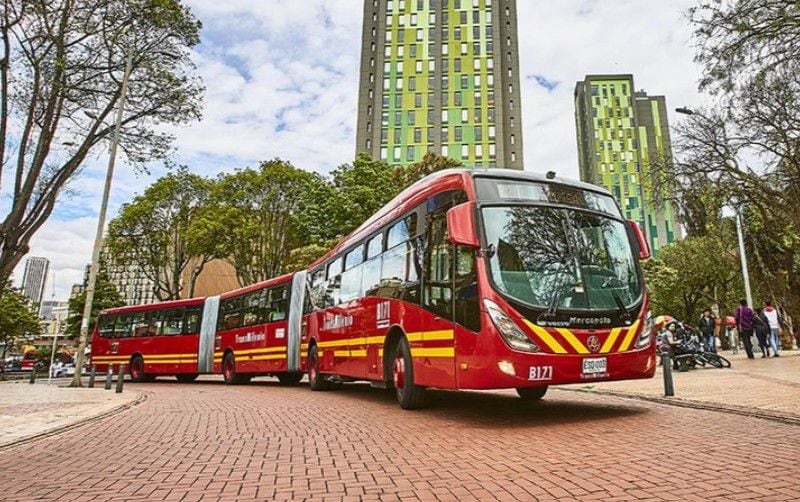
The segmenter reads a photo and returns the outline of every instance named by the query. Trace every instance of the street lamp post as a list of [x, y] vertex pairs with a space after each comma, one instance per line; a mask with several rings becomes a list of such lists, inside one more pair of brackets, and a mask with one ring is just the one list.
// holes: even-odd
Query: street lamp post
[[[740, 207], [734, 208], [735, 214], [735, 219], [739, 249], [741, 268], [745, 290], [746, 300], [749, 306], [753, 306], [752, 296], [749, 275], [748, 263], [744, 243]], [[675, 108], [675, 112], [686, 115], [698, 115], [704, 118], [704, 117], [688, 107]]]
[[85, 295], [85, 303], [82, 316], [79, 347], [76, 356], [75, 372], [71, 386], [76, 387], [81, 387], [81, 376], [88, 339], [88, 330], [90, 322], [96, 281], [99, 270], [99, 258], [102, 245], [108, 201], [113, 177], [117, 149], [121, 128], [129, 78], [132, 70], [133, 54], [129, 53], [127, 57], [120, 93], [120, 99], [116, 115], [116, 120], [110, 146], [109, 158], [104, 189], [100, 209], [89, 275]]

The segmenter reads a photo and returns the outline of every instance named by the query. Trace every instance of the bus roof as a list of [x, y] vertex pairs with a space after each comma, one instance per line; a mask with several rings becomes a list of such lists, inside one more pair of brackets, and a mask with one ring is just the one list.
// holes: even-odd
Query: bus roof
[[288, 273], [283, 275], [276, 277], [257, 283], [223, 293], [220, 297], [222, 299], [226, 299], [239, 296], [248, 293], [291, 281], [295, 273]]
[[203, 297], [168, 301], [141, 305], [129, 306], [107, 309], [101, 312], [101, 314], [105, 315], [125, 313], [132, 313], [165, 309], [183, 307], [203, 305], [205, 298]]
[[396, 216], [416, 205], [429, 196], [445, 190], [461, 187], [474, 199], [474, 185], [468, 181], [475, 177], [518, 180], [550, 184], [556, 184], [569, 186], [610, 196], [610, 192], [601, 187], [580, 181], [558, 177], [550, 178], [541, 174], [507, 169], [491, 168], [452, 168], [435, 172], [417, 181], [405, 189], [353, 231], [342, 239], [334, 248], [311, 264], [309, 270], [328, 260], [332, 256], [345, 249], [354, 242], [368, 235], [375, 229], [390, 221]]

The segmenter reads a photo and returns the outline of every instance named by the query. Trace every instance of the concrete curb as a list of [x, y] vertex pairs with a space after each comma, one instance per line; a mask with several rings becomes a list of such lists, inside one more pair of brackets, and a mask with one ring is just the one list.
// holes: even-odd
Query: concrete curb
[[675, 398], [659, 397], [618, 391], [580, 389], [562, 389], [560, 390], [590, 394], [607, 395], [627, 399], [631, 399], [687, 408], [715, 411], [722, 413], [733, 414], [773, 421], [789, 425], [800, 426], [800, 417], [795, 415], [750, 408], [727, 405], [723, 405], [716, 403]]
[[140, 392], [138, 397], [134, 400], [120, 405], [97, 415], [86, 417], [72, 423], [56, 427], [1, 445], [0, 446], [0, 453], [13, 447], [39, 440], [39, 439], [52, 436], [83, 425], [93, 421], [102, 419], [121, 412], [144, 402], [148, 397], [146, 392]]

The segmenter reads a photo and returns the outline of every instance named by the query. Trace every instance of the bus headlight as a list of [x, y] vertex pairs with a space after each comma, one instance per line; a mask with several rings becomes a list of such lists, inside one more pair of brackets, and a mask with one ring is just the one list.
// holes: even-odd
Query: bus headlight
[[650, 343], [654, 325], [654, 321], [650, 312], [648, 312], [640, 334], [635, 344], [635, 348], [642, 348], [647, 347]]
[[517, 325], [500, 307], [490, 300], [484, 299], [484, 305], [494, 324], [506, 343], [513, 348], [519, 350], [527, 352], [537, 352], [541, 349], [532, 340], [521, 331]]

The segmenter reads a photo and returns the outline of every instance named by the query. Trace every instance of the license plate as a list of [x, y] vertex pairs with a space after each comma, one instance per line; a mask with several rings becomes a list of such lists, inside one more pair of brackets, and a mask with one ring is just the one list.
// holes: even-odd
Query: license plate
[[601, 374], [607, 372], [607, 358], [583, 358], [583, 374]]

